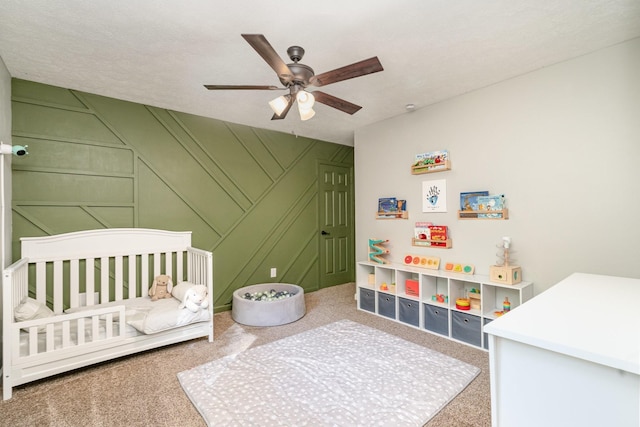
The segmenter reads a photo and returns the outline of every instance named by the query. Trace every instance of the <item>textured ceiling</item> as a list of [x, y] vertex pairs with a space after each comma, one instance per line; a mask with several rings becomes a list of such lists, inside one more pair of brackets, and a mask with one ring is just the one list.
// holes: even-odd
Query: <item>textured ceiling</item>
[[[12, 77], [64, 87], [155, 106], [352, 146], [355, 129], [405, 113], [405, 104], [412, 103], [418, 108], [640, 36], [640, 0], [387, 0], [259, 1], [171, 0], [0, 0], [0, 54]], [[312, 67], [317, 74], [377, 55], [385, 71], [325, 86], [321, 90], [364, 107], [352, 116], [318, 103], [315, 117], [302, 123], [294, 108], [284, 120], [272, 121], [268, 101], [285, 91], [207, 91], [202, 84], [237, 84], [280, 85], [275, 73], [242, 37], [240, 33], [263, 34], [287, 64], [286, 48], [296, 44], [307, 50], [302, 62]]]

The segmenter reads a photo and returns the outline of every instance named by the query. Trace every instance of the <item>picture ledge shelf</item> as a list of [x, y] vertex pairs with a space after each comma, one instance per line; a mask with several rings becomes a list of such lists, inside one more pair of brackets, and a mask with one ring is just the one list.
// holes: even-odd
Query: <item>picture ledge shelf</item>
[[400, 211], [396, 212], [377, 212], [376, 215], [376, 219], [408, 219], [408, 211]]
[[[452, 239], [446, 239], [445, 241], [441, 240], [436, 240], [422, 239], [412, 238], [412, 246], [421, 247], [426, 247], [440, 249], [450, 249], [452, 246]], [[445, 245], [433, 245], [433, 243], [445, 243]]]
[[411, 165], [411, 173], [414, 175], [424, 174], [431, 173], [440, 172], [448, 170], [451, 170], [451, 163], [450, 159], [440, 163], [436, 163], [423, 165]]
[[[508, 209], [502, 209], [504, 210], [480, 211], [458, 211], [458, 218], [462, 220], [509, 220]], [[498, 214], [499, 216], [482, 217], [478, 216], [483, 214], [488, 215], [494, 215]]]

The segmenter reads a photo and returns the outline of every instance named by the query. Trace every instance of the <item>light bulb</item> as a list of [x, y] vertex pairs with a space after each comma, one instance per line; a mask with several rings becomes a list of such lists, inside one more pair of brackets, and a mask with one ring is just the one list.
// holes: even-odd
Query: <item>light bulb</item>
[[287, 107], [289, 104], [290, 95], [283, 95], [269, 102], [269, 104], [272, 109], [276, 115], [280, 116]]
[[296, 96], [299, 107], [299, 109], [304, 110], [310, 110], [313, 106], [315, 101], [315, 97], [310, 93], [302, 90], [298, 92]]
[[299, 108], [300, 117], [302, 121], [305, 121], [310, 119], [315, 115], [315, 111], [314, 110], [310, 108], [308, 109], [301, 109]]

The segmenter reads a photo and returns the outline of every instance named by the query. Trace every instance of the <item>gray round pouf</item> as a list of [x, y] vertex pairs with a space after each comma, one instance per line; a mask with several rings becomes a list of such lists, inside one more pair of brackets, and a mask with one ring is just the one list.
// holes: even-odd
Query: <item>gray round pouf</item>
[[[280, 283], [265, 283], [248, 286], [238, 289], [233, 293], [232, 310], [232, 318], [238, 323], [251, 326], [274, 326], [281, 325], [293, 322], [303, 317], [306, 311], [303, 288], [297, 285]], [[262, 292], [269, 291], [272, 289], [277, 291], [287, 291], [294, 296], [272, 301], [255, 301], [244, 298], [245, 293], [252, 294], [256, 292]]]

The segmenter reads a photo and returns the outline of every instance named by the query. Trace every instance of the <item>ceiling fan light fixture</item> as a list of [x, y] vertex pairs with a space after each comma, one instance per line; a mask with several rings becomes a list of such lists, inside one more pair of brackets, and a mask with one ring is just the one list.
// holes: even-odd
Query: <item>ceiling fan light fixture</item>
[[301, 89], [296, 95], [296, 97], [300, 110], [311, 110], [315, 102], [315, 98], [313, 94], [305, 91]]
[[310, 108], [308, 109], [303, 109], [299, 108], [300, 117], [302, 121], [305, 121], [310, 119], [315, 115], [315, 111], [314, 110]]
[[284, 95], [276, 98], [269, 102], [269, 105], [272, 109], [276, 115], [280, 116], [287, 107], [289, 105], [289, 101], [291, 97], [291, 95]]

